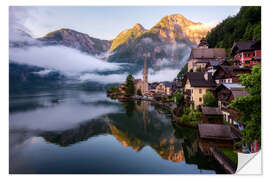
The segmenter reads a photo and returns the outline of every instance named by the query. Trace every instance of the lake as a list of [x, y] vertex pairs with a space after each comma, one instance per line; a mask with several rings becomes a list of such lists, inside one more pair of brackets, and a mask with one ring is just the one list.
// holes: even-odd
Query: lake
[[[183, 127], [176, 127], [171, 121], [170, 117], [162, 112], [162, 108], [157, 106], [152, 105], [144, 101], [119, 103], [117, 100], [112, 100], [106, 97], [106, 92], [90, 92], [75, 90], [60, 90], [56, 91], [42, 92], [28, 94], [10, 95], [9, 141], [9, 170], [11, 174], [56, 174], [72, 173], [87, 174], [85, 173], [96, 174], [107, 173], [111, 174], [120, 173], [135, 174], [139, 173], [146, 174], [151, 174], [155, 173], [160, 174], [208, 174], [225, 173], [214, 160], [210, 159], [202, 154], [198, 147], [198, 137], [197, 130]], [[59, 101], [52, 101], [59, 98]]]

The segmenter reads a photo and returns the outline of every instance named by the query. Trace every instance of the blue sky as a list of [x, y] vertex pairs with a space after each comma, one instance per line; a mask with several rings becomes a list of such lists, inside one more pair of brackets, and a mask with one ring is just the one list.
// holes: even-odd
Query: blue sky
[[[207, 25], [214, 25], [226, 18], [226, 17], [236, 15], [241, 6], [86, 6], [82, 7], [78, 6], [38, 6], [36, 7], [20, 7], [20, 10], [13, 11], [18, 15], [16, 16], [21, 17], [20, 22], [31, 31], [34, 37], [40, 37], [51, 31], [62, 28], [70, 28], [90, 35], [90, 36], [102, 39], [112, 39], [120, 32], [133, 26], [134, 24], [139, 23], [148, 29], [155, 25], [163, 16], [180, 13], [187, 18], [195, 22], [201, 22]], [[19, 13], [23, 12], [23, 16]]]

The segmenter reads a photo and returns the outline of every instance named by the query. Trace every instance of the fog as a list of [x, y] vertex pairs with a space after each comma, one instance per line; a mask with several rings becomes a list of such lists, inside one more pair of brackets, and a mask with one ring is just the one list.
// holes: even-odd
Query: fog
[[[148, 71], [148, 79], [149, 83], [157, 82], [168, 81], [173, 81], [174, 77], [175, 79], [178, 73], [179, 73], [180, 69], [175, 69], [167, 68], [159, 70], [154, 70], [151, 68], [149, 68]], [[138, 78], [142, 79], [142, 75], [143, 71], [141, 71], [136, 74], [133, 76], [137, 79]]]
[[19, 48], [10, 48], [9, 59], [14, 62], [18, 63], [31, 65], [38, 66], [59, 71], [67, 75], [73, 74], [78, 74], [82, 72], [89, 72], [106, 71], [110, 70], [111, 71], [120, 69], [120, 64], [105, 62], [107, 61], [100, 60], [94, 57], [83, 53], [75, 49], [62, 46], [47, 46], [43, 47], [29, 47], [25, 49]]

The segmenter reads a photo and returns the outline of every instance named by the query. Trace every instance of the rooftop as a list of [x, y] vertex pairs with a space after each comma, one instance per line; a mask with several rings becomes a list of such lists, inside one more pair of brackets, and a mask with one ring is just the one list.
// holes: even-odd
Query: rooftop
[[254, 50], [261, 49], [261, 41], [253, 40], [249, 40], [251, 41], [243, 41], [235, 42], [232, 47], [231, 54], [234, 55], [239, 52], [250, 50]]
[[232, 95], [233, 93], [234, 98], [242, 97], [249, 96], [249, 94], [246, 90], [242, 89], [244, 90], [232, 90]]
[[189, 72], [187, 73], [186, 73], [184, 81], [188, 79], [192, 87], [215, 87], [216, 85], [212, 78], [211, 73], [208, 73], [208, 79], [207, 81], [204, 77], [204, 73], [202, 72]]
[[210, 139], [225, 140], [233, 140], [238, 138], [233, 132], [230, 126], [229, 125], [213, 124], [200, 124], [198, 125], [200, 138]]
[[217, 107], [203, 107], [205, 106], [201, 107], [202, 111], [203, 114], [208, 115], [222, 115], [222, 114], [221, 110]]
[[190, 59], [209, 59], [224, 58], [226, 57], [226, 53], [225, 48], [193, 48], [190, 55]]
[[223, 83], [223, 84], [226, 88], [230, 90], [237, 89], [243, 89], [246, 87], [236, 83]]

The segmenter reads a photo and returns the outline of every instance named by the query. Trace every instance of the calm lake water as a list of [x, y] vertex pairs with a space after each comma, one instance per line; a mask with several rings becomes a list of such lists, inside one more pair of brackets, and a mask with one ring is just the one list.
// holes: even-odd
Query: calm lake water
[[[208, 158], [203, 156], [198, 147], [197, 131], [192, 129], [176, 127], [171, 123], [170, 116], [161, 113], [162, 108], [153, 106], [146, 102], [138, 102], [120, 103], [116, 100], [112, 100], [106, 97], [105, 92], [88, 92], [71, 90], [67, 91], [44, 92], [12, 96], [10, 98], [10, 115], [9, 124], [10, 132], [9, 136], [10, 140], [9, 149], [9, 169], [10, 173], [89, 173], [97, 174], [102, 173], [130, 173], [134, 174], [139, 173], [158, 173], [189, 174], [202, 173], [207, 174], [224, 173], [216, 162]], [[51, 101], [56, 98], [61, 99], [56, 104]]]

